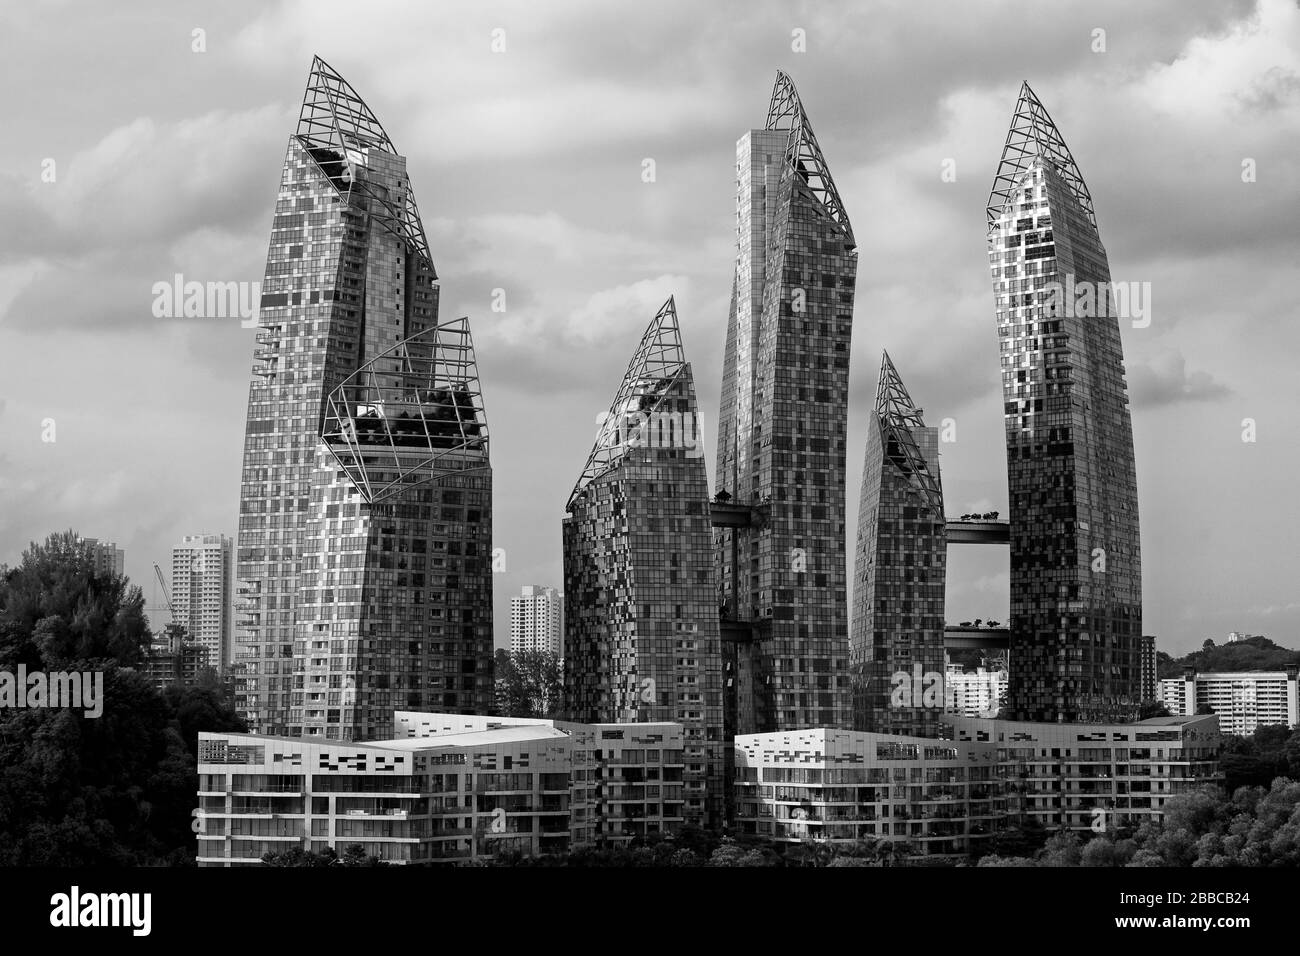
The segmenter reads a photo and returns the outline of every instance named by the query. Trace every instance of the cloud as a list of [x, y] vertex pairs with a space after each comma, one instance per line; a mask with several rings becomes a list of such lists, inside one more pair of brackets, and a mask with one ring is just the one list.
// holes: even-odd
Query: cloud
[[1180, 403], [1214, 401], [1232, 394], [1232, 389], [1215, 379], [1209, 372], [1198, 370], [1188, 372], [1184, 357], [1179, 351], [1171, 349], [1162, 353], [1150, 362], [1132, 365], [1128, 375], [1134, 409], [1147, 410]]

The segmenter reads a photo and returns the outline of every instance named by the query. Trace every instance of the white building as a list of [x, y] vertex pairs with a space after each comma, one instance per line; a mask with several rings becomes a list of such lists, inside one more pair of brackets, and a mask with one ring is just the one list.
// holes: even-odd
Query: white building
[[172, 600], [175, 610], [174, 622], [185, 628], [188, 641], [208, 649], [208, 658], [218, 669], [230, 663], [233, 548], [231, 538], [218, 534], [186, 535], [172, 550]]
[[197, 863], [201, 868], [258, 865], [264, 855], [298, 848], [319, 853], [331, 848], [341, 855], [350, 844], [360, 844], [365, 853], [394, 864], [450, 864], [491, 859], [504, 849], [534, 856], [676, 832], [685, 822], [683, 727], [676, 723], [583, 724], [563, 721], [397, 711], [395, 738], [360, 742], [201, 732], [198, 749]]
[[1160, 699], [1173, 715], [1193, 715], [1202, 706], [1209, 706], [1219, 718], [1221, 731], [1225, 734], [1250, 735], [1260, 726], [1284, 724], [1291, 728], [1300, 724], [1300, 695], [1298, 679], [1300, 668], [1293, 666], [1283, 671], [1206, 672], [1198, 673], [1188, 667], [1181, 678], [1168, 678], [1160, 681]]
[[945, 679], [945, 712], [968, 717], [994, 717], [1006, 701], [1008, 675], [1005, 670], [991, 670], [981, 667], [973, 672], [965, 672], [961, 664], [948, 664]]
[[511, 653], [518, 653], [524, 651], [549, 651], [559, 655], [563, 654], [562, 640], [563, 630], [563, 595], [556, 588], [531, 585], [525, 585], [521, 591], [521, 597], [511, 598]]

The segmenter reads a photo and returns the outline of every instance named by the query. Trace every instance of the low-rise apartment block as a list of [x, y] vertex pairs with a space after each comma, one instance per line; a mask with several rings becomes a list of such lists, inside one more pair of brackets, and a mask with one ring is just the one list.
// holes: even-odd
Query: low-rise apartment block
[[199, 745], [199, 806], [198, 861], [200, 866], [257, 865], [263, 856], [297, 847], [316, 852], [360, 844], [367, 854], [395, 864], [461, 863], [490, 859], [508, 848], [530, 856], [565, 852], [578, 846], [625, 842], [657, 832], [669, 833], [682, 826], [683, 729], [679, 724], [585, 725], [559, 721], [398, 712], [394, 740], [338, 742], [244, 734], [201, 733]]
[[739, 831], [793, 844], [809, 839], [845, 843], [866, 839], [905, 840], [915, 857], [979, 855], [991, 834], [1009, 826], [1037, 822], [1050, 831], [1065, 828], [1092, 832], [1139, 825], [1147, 819], [1159, 819], [1169, 798], [1208, 783], [1222, 783], [1217, 761], [1220, 737], [1214, 716], [1157, 718], [1127, 724], [1065, 724], [1018, 722], [944, 715], [945, 740], [826, 729], [743, 735], [735, 740], [735, 798]]

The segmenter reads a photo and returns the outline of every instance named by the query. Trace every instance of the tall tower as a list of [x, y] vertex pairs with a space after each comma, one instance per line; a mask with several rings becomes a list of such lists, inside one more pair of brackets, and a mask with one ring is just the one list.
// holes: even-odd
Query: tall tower
[[1009, 708], [1013, 719], [1076, 722], [1132, 719], [1137, 715], [1140, 694], [1141, 572], [1134, 452], [1118, 320], [1110, 292], [1110, 273], [1088, 189], [1068, 148], [1040, 101], [1026, 83], [1021, 89], [987, 207], [988, 240], [1000, 343], [1009, 482], [1011, 592]]
[[684, 356], [674, 303], [670, 297], [647, 328], [600, 427], [594, 447], [567, 504], [563, 527], [566, 635], [565, 698], [571, 719], [584, 723], [676, 721], [684, 725], [686, 818], [690, 824], [720, 826], [725, 798], [721, 654], [709, 514], [708, 487], [692, 371]]
[[857, 535], [854, 599], [850, 653], [854, 684], [854, 730], [928, 737], [939, 736], [939, 717], [944, 709], [944, 624], [946, 528], [938, 455], [938, 430], [924, 425], [921, 409], [915, 407], [888, 354], [883, 353], [873, 417], [868, 426]]
[[187, 639], [207, 649], [209, 665], [222, 670], [229, 661], [231, 649], [231, 612], [233, 557], [233, 546], [230, 538], [220, 534], [185, 535], [179, 544], [172, 548], [172, 602], [175, 609], [175, 623], [185, 628]]
[[737, 143], [737, 251], [722, 383], [716, 481], [721, 500], [713, 511], [726, 662], [727, 725], [730, 734], [812, 727], [848, 727], [850, 710], [845, 545], [845, 468], [849, 357], [857, 257], [852, 228], [791, 78], [778, 72], [764, 129], [748, 131]]
[[563, 655], [563, 595], [556, 588], [532, 585], [524, 585], [521, 590], [521, 595], [511, 599], [511, 652], [540, 651]]
[[237, 562], [238, 591], [236, 705], [255, 732], [355, 740], [390, 733], [393, 709], [404, 707], [482, 714], [491, 705], [491, 483], [486, 424], [468, 320], [439, 321], [436, 275], [407, 175], [406, 163], [366, 104], [339, 74], [317, 57], [312, 66], [297, 129], [289, 141], [271, 235], [248, 410]]

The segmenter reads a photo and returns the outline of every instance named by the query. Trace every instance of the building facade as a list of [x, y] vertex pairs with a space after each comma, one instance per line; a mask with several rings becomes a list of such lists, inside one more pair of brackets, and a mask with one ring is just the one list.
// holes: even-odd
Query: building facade
[[1005, 669], [979, 667], [973, 671], [966, 671], [961, 664], [948, 664], [946, 670], [946, 676], [944, 684], [945, 712], [968, 717], [996, 717], [1001, 707], [1005, 705], [1007, 693], [1007, 673]]
[[737, 142], [736, 260], [724, 358], [715, 487], [735, 519], [714, 532], [726, 642], [728, 733], [749, 733], [818, 726], [848, 727], [851, 705], [848, 648], [845, 490], [848, 369], [857, 263], [856, 244], [847, 215], [794, 84], [786, 74], [778, 73], [764, 128], [749, 131]]
[[1209, 708], [1218, 718], [1223, 733], [1244, 736], [1253, 734], [1260, 726], [1281, 725], [1292, 728], [1300, 725], [1300, 668], [1293, 666], [1281, 671], [1208, 672], [1198, 673], [1192, 668], [1185, 668], [1182, 678], [1167, 678], [1159, 682], [1159, 698], [1172, 714], [1190, 716]]
[[217, 534], [186, 535], [172, 548], [171, 595], [174, 610], [173, 623], [183, 626], [190, 642], [205, 648], [211, 665], [220, 669], [229, 663], [231, 651], [231, 617], [233, 609], [233, 543], [228, 536]]
[[565, 631], [565, 705], [570, 718], [584, 723], [677, 721], [684, 727], [686, 758], [686, 815], [694, 825], [718, 826], [722, 822], [725, 793], [721, 647], [712, 551], [707, 480], [692, 371], [684, 356], [674, 303], [671, 297], [648, 325], [607, 414], [600, 421], [596, 442], [567, 504], [563, 527]]
[[901, 841], [909, 857], [956, 857], [988, 853], [988, 837], [1009, 826], [1035, 821], [1051, 832], [1061, 829], [1094, 832], [1131, 830], [1150, 820], [1161, 820], [1167, 800], [1208, 784], [1222, 784], [1217, 758], [1221, 740], [1214, 716], [1161, 718], [1126, 724], [1054, 724], [1001, 721], [946, 715], [946, 740], [827, 729], [741, 736], [735, 740], [737, 826], [740, 831], [791, 844], [810, 840], [846, 844], [866, 839]]
[[987, 208], [988, 243], [1000, 344], [1009, 483], [1011, 595], [1011, 712], [1020, 719], [1053, 721], [1128, 720], [1136, 716], [1140, 697], [1141, 573], [1134, 453], [1119, 327], [1108, 264], [1087, 187], [1056, 126], [1027, 83], [1021, 90]]
[[81, 542], [87, 547], [97, 574], [108, 574], [123, 575], [125, 571], [124, 550], [117, 547], [115, 543], [94, 538], [81, 538]]
[[511, 599], [511, 652], [540, 651], [563, 656], [563, 593], [555, 588], [530, 585], [524, 585], [521, 590], [521, 596]]
[[656, 833], [670, 834], [682, 826], [682, 735], [680, 725], [583, 725], [561, 722], [467, 717], [463, 715], [398, 713], [396, 739], [347, 742], [201, 732], [199, 743], [198, 865], [205, 867], [258, 866], [263, 855], [298, 848], [316, 853], [360, 844], [366, 854], [396, 865], [451, 864], [488, 860], [507, 850], [534, 857], [588, 846], [618, 844]]
[[486, 713], [492, 698], [491, 481], [486, 424], [468, 319], [439, 320], [437, 279], [402, 156], [365, 103], [343, 78], [317, 57], [313, 62], [297, 130], [290, 138], [274, 218], [262, 296], [245, 442], [237, 564], [236, 707], [258, 733], [346, 740], [377, 736], [397, 705]]
[[1155, 635], [1142, 635], [1140, 645], [1140, 698], [1143, 703], [1158, 700], [1158, 660], [1156, 640]]
[[[857, 534], [850, 660], [853, 678], [853, 730], [924, 737], [937, 737], [944, 706], [944, 611], [947, 538], [939, 464], [937, 429], [925, 426], [921, 410], [915, 406], [887, 353], [883, 354], [874, 413], [868, 425]], [[913, 676], [918, 667], [924, 679], [920, 695], [914, 693]]]
[[160, 690], [170, 686], [192, 686], [198, 683], [208, 667], [217, 668], [208, 646], [193, 641], [179, 625], [169, 624], [159, 633], [155, 634], [145, 658], [143, 666], [147, 678]]
[[905, 842], [910, 856], [956, 857], [979, 853], [1003, 822], [995, 748], [990, 745], [822, 728], [769, 734], [743, 735], [735, 740], [737, 826], [740, 832], [765, 837], [779, 843], [797, 844], [809, 839], [847, 845], [870, 838]]
[[1117, 828], [1136, 828], [1145, 821], [1162, 819], [1165, 804], [1172, 798], [1207, 785], [1222, 785], [1223, 777], [1217, 761], [1222, 739], [1215, 716], [1167, 717], [1117, 724], [1019, 722], [954, 716], [943, 718], [955, 743], [994, 744], [1005, 797], [1004, 808], [1008, 822], [1037, 821], [1050, 832], [1061, 828], [1095, 832]]

